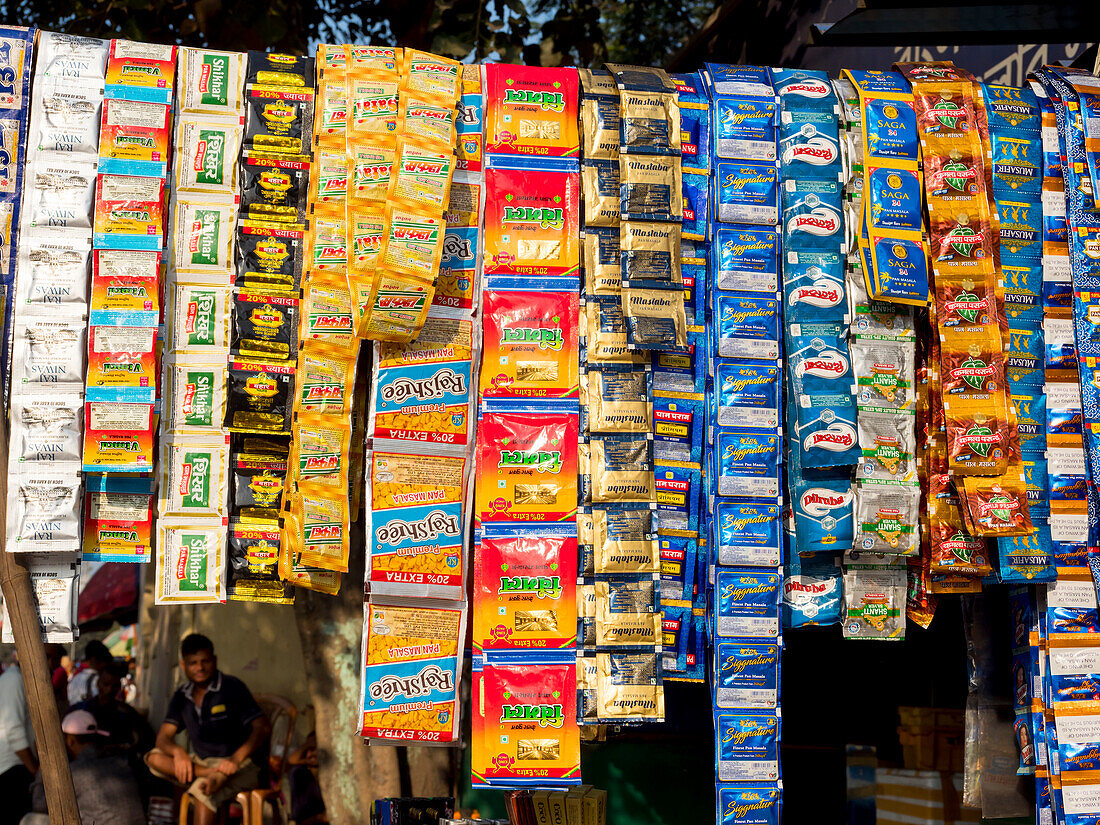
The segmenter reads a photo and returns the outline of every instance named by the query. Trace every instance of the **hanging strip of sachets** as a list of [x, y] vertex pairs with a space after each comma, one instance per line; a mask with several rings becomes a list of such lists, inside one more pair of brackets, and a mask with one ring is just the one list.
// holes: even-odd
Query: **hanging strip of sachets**
[[[579, 78], [575, 69], [490, 65], [483, 67], [480, 98], [484, 116], [484, 222], [480, 328], [483, 345], [478, 394], [480, 405], [475, 449], [473, 635], [475, 677], [471, 769], [474, 787], [564, 786], [580, 783], [577, 639], [581, 589], [578, 585], [578, 492], [580, 365], [580, 134], [578, 128]], [[633, 486], [633, 454], [624, 448], [609, 455], [608, 485], [625, 491]]]
[[[773, 72], [759, 67], [706, 64], [704, 74], [710, 99], [713, 179], [707, 249], [709, 264], [705, 464], [707, 477], [707, 588], [711, 589], [712, 703], [715, 731], [716, 802], [719, 821], [730, 821], [725, 811], [755, 799], [754, 807], [777, 819], [781, 803], [779, 749], [781, 711], [770, 685], [778, 683], [781, 636], [783, 532], [781, 524], [783, 443], [782, 398], [790, 392], [783, 379], [785, 347], [790, 358], [790, 336], [782, 335], [788, 278], [794, 281], [793, 266], [782, 265], [780, 251], [788, 241], [809, 255], [790, 259], [805, 268], [812, 286], [821, 261], [842, 242], [838, 153], [820, 144], [836, 138], [836, 117], [817, 118], [814, 110], [832, 112], [832, 90], [826, 87], [824, 104], [817, 106], [816, 74]], [[800, 440], [794, 418], [788, 415], [788, 435]], [[808, 426], [804, 434], [809, 443], [816, 440]], [[789, 116], [781, 118], [781, 98]]]
[[[245, 54], [182, 47], [178, 51], [176, 67], [177, 86], [170, 214], [170, 242], [164, 255], [167, 265], [163, 294], [165, 329], [160, 385], [162, 402], [159, 456], [157, 603], [191, 603], [236, 598], [250, 586], [257, 595], [283, 592], [276, 575], [280, 497], [242, 513], [233, 484], [235, 455], [226, 426], [229, 391], [230, 316], [233, 302], [235, 237], [240, 197], [239, 159], [243, 133]], [[113, 298], [110, 310], [136, 311], [146, 282], [123, 280], [142, 273], [136, 265], [145, 251], [98, 259], [97, 287]], [[254, 520], [256, 534], [247, 539], [241, 536], [241, 522]], [[122, 487], [116, 496], [133, 496], [132, 491]], [[135, 303], [131, 308], [120, 303], [124, 295]], [[248, 575], [262, 569], [267, 575]]]
[[[15, 27], [0, 27], [3, 82], [0, 86], [0, 141], [3, 163], [0, 172], [0, 271], [4, 289], [3, 352], [3, 396], [10, 409], [6, 551], [19, 552], [30, 573], [44, 642], [71, 643], [77, 638], [77, 598], [81, 563], [83, 398], [92, 211], [106, 42]], [[80, 121], [81, 154], [70, 151], [71, 132], [57, 115], [70, 96], [93, 103]], [[5, 605], [3, 642], [14, 642]], [[74, 66], [88, 69], [77, 78], [61, 79]]]

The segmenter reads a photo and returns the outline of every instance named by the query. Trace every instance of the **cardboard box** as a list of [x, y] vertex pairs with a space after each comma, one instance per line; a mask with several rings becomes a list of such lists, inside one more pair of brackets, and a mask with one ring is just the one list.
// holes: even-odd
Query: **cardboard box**
[[964, 823], [980, 823], [981, 810], [961, 807], [963, 774], [879, 767], [876, 773], [876, 825], [960, 825]]

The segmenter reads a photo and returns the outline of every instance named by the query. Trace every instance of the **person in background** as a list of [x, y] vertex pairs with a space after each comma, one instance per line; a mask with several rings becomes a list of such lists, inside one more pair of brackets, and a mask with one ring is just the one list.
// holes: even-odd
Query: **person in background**
[[92, 640], [84, 649], [85, 667], [73, 675], [68, 683], [68, 694], [69, 704], [73, 705], [94, 697], [98, 673], [109, 665], [114, 660], [109, 651], [103, 643], [97, 640]]
[[[188, 682], [177, 690], [170, 701], [166, 716], [157, 734], [154, 749], [145, 755], [145, 763], [153, 774], [186, 787], [195, 800], [195, 825], [211, 825], [221, 804], [234, 798], [237, 793], [259, 787], [261, 780], [261, 759], [251, 759], [266, 745], [271, 725], [243, 682], [218, 670], [212, 642], [202, 634], [191, 634], [182, 640], [180, 665]], [[191, 753], [173, 740], [181, 730], [187, 730]]]
[[290, 786], [290, 817], [299, 825], [316, 825], [327, 822], [326, 809], [317, 778], [318, 761], [316, 735], [312, 730], [306, 738], [301, 747], [292, 752], [288, 758], [288, 763], [291, 767], [288, 775]]
[[[77, 710], [64, 715], [61, 726], [70, 760], [70, 765], [77, 806], [81, 821], [95, 825], [145, 825], [145, 817], [136, 782], [129, 766], [124, 759], [104, 753], [102, 741], [106, 734], [99, 730], [94, 718], [87, 711]], [[22, 825], [49, 825], [45, 792], [41, 774], [31, 787], [32, 813], [22, 818]]]
[[13, 661], [0, 678], [0, 801], [0, 825], [15, 825], [31, 808], [30, 785], [39, 767], [33, 744], [34, 738], [21, 671], [17, 661]]
[[61, 644], [45, 644], [45, 651], [55, 699], [59, 712], [63, 714], [69, 703], [67, 695], [68, 673], [62, 665], [62, 661], [65, 655], [64, 649]]
[[97, 674], [97, 696], [72, 706], [71, 710], [85, 710], [95, 718], [99, 731], [107, 735], [106, 750], [113, 752], [127, 752], [135, 748], [142, 754], [153, 746], [154, 736], [151, 727], [142, 715], [120, 698], [122, 681], [127, 672], [126, 665], [120, 662], [113, 662]]

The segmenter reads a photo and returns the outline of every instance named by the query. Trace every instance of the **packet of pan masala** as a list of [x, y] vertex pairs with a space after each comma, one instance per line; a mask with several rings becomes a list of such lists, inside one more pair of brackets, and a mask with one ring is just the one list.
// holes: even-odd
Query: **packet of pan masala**
[[456, 61], [433, 54], [413, 49], [405, 49], [401, 66], [401, 95], [420, 96], [436, 100], [441, 104], [453, 108], [459, 97], [461, 78], [461, 65]]
[[296, 412], [317, 413], [329, 416], [344, 417], [350, 416], [352, 408], [351, 395], [356, 369], [356, 356], [342, 349], [318, 342], [302, 349], [298, 354]]
[[576, 641], [576, 566], [577, 538], [568, 531], [534, 536], [504, 528], [482, 536], [475, 564], [474, 650], [560, 648], [572, 647]]
[[590, 442], [590, 469], [592, 480], [592, 494], [594, 502], [647, 502], [656, 500], [654, 475], [652, 434], [592, 435]]
[[579, 154], [578, 117], [578, 75], [576, 69], [531, 67], [502, 64], [491, 64], [486, 67], [486, 128], [485, 151], [545, 157], [574, 157]]
[[249, 358], [268, 358], [282, 360], [293, 358], [297, 353], [298, 336], [299, 300], [296, 296], [236, 291], [233, 297], [233, 322], [230, 332], [230, 351], [232, 355]]
[[165, 518], [157, 521], [157, 580], [155, 596], [155, 604], [220, 603], [225, 602], [224, 551], [227, 534], [226, 524], [221, 519], [179, 519]]
[[152, 327], [111, 326], [101, 325], [90, 327], [87, 376], [86, 383], [88, 397], [102, 400], [109, 396], [123, 400], [151, 400], [156, 390], [158, 375], [156, 360], [156, 329]]
[[9, 492], [10, 512], [7, 522], [7, 551], [12, 552], [75, 550], [79, 548], [79, 534], [81, 523], [81, 477], [70, 470], [36, 469], [29, 474], [13, 477]]
[[289, 510], [283, 516], [284, 541], [290, 540], [290, 547], [300, 549], [301, 561], [305, 564], [339, 572], [346, 572], [350, 545], [346, 489], [338, 492], [331, 488], [318, 485], [310, 481], [302, 481], [297, 486], [297, 490], [288, 494]]
[[233, 204], [202, 201], [190, 193], [182, 193], [176, 200], [172, 218], [172, 242], [173, 264], [178, 273], [188, 273], [186, 278], [190, 280], [208, 280], [222, 286], [226, 281], [225, 273], [232, 268], [233, 237], [237, 211]]
[[577, 454], [578, 418], [572, 413], [550, 413], [535, 417], [523, 413], [486, 413], [479, 428], [484, 437], [478, 441], [477, 475], [481, 482], [477, 486], [476, 515], [481, 521], [572, 521], [575, 517], [577, 494]]
[[283, 433], [289, 432], [294, 403], [295, 363], [270, 362], [245, 359], [231, 359], [228, 363], [227, 396], [225, 427], [234, 432], [262, 434]]
[[131, 100], [107, 99], [103, 104], [99, 149], [99, 170], [101, 174], [150, 175], [164, 177], [167, 171], [171, 133], [170, 124], [170, 106], [157, 103], [145, 103]]
[[430, 283], [411, 278], [405, 275], [380, 269], [375, 272], [368, 300], [369, 312], [361, 319], [358, 335], [380, 341], [408, 342], [416, 336], [426, 320], [434, 289]]
[[20, 468], [28, 466], [54, 467], [66, 463], [78, 464], [82, 457], [83, 413], [83, 398], [74, 386], [71, 391], [62, 393], [53, 388], [46, 392], [20, 392], [11, 398], [9, 471], [23, 472]]
[[483, 733], [488, 759], [485, 769], [485, 779], [491, 787], [495, 781], [507, 785], [517, 778], [555, 786], [577, 784], [580, 780], [580, 746], [576, 712], [577, 664], [573, 661], [566, 662], [548, 659], [520, 664], [485, 664], [483, 672], [485, 729]]
[[165, 358], [164, 374], [166, 383], [163, 391], [164, 403], [164, 429], [168, 432], [186, 430], [190, 433], [200, 429], [210, 433], [220, 432], [224, 418], [226, 398], [226, 363], [224, 359], [187, 358], [176, 355]]
[[325, 416], [314, 413], [302, 413], [294, 420], [289, 465], [296, 481], [306, 481], [317, 486], [341, 490], [348, 487], [351, 428], [347, 421], [331, 416]]
[[246, 150], [241, 156], [240, 173], [240, 210], [242, 218], [279, 223], [297, 224], [305, 220], [307, 210], [308, 182], [310, 164], [309, 155], [280, 154]]
[[648, 652], [597, 652], [596, 691], [597, 715], [601, 723], [653, 721], [663, 721], [665, 716], [664, 688], [661, 676], [660, 653]]
[[343, 148], [331, 149], [319, 147], [315, 150], [310, 170], [310, 184], [309, 202], [316, 206], [325, 205], [342, 210], [348, 199], [349, 179], [349, 155]]
[[1027, 502], [1026, 483], [1022, 474], [1014, 467], [1010, 467], [1006, 475], [988, 478], [967, 477], [963, 479], [963, 497], [968, 524], [976, 535], [987, 536], [1027, 536], [1034, 530]]
[[292, 225], [246, 220], [240, 222], [237, 234], [236, 267], [235, 286], [251, 289], [277, 289], [283, 291], [294, 291], [300, 286], [305, 259], [306, 231], [300, 227]]
[[227, 597], [231, 601], [242, 601], [272, 604], [293, 604], [293, 588], [279, 578], [277, 569], [281, 548], [281, 534], [277, 524], [251, 524], [231, 522], [228, 531]]
[[426, 453], [422, 455], [376, 450], [366, 458], [369, 463], [368, 494], [371, 510], [368, 532], [370, 545], [369, 581], [372, 591], [409, 595], [423, 595], [439, 587], [443, 593], [461, 591], [464, 575], [463, 537], [464, 529], [463, 504], [466, 498], [467, 458]]
[[[92, 325], [122, 322], [153, 326], [158, 323], [160, 316], [160, 288], [159, 281], [161, 253], [149, 251], [109, 250], [96, 250], [93, 259], [92, 278], [89, 308]], [[75, 265], [72, 270], [80, 271]]]
[[437, 607], [425, 607], [421, 601], [373, 598], [366, 606], [363, 652], [364, 669], [361, 702], [361, 736], [382, 741], [410, 741], [426, 744], [454, 742], [459, 736], [459, 713], [458, 684], [462, 668], [465, 611], [461, 603], [443, 602]]
[[454, 152], [437, 149], [415, 142], [408, 137], [402, 137], [398, 142], [395, 162], [386, 198], [387, 202], [400, 202], [413, 209], [434, 210], [443, 210], [447, 204], [454, 168]]
[[398, 132], [404, 137], [445, 152], [453, 151], [456, 133], [454, 122], [455, 116], [455, 108], [453, 104], [438, 102], [436, 99], [415, 94], [407, 95], [400, 96], [399, 103]]
[[82, 558], [93, 561], [149, 561], [153, 520], [153, 496], [150, 491], [152, 479], [136, 479], [101, 476], [89, 480], [85, 504]]
[[[59, 309], [82, 313], [84, 304], [96, 300], [88, 295], [88, 275], [92, 254], [89, 239], [70, 239], [54, 238], [49, 233], [36, 237], [23, 236], [19, 244], [18, 254], [19, 276], [16, 283], [15, 304], [20, 307], [19, 314], [55, 314]], [[98, 308], [92, 305], [92, 311]]]
[[65, 158], [55, 161], [43, 159], [28, 163], [24, 171], [26, 184], [23, 208], [27, 227], [34, 228], [66, 228], [91, 229], [95, 209], [96, 177], [96, 161]]
[[87, 334], [87, 323], [81, 316], [29, 317], [20, 315], [15, 318], [14, 333], [12, 386], [40, 385], [83, 384]]
[[181, 113], [214, 114], [236, 117], [243, 108], [242, 85], [244, 54], [186, 47], [179, 47], [177, 60], [178, 82], [178, 105]]
[[387, 203], [385, 214], [389, 230], [383, 237], [383, 242], [378, 261], [380, 266], [431, 283], [437, 274], [442, 249], [443, 225], [441, 217], [430, 215], [423, 211], [414, 211]]
[[311, 220], [309, 240], [308, 269], [312, 272], [334, 273], [343, 277], [348, 267], [348, 225], [343, 208], [336, 208], [331, 204], [323, 205], [317, 204]]
[[[575, 397], [578, 391], [578, 293], [572, 290], [536, 291], [532, 289], [506, 289], [513, 284], [500, 282], [496, 288], [491, 281], [484, 294], [483, 331], [484, 356], [479, 389], [484, 397], [537, 397], [560, 398]], [[499, 364], [499, 370], [493, 374], [490, 364]], [[525, 284], [518, 282], [514, 285], [522, 288]]]
[[119, 39], [112, 39], [105, 74], [105, 89], [107, 97], [122, 98], [137, 101], [157, 101], [168, 104], [171, 100], [176, 76], [176, 47], [141, 43]]
[[348, 80], [348, 91], [350, 108], [347, 139], [352, 143], [364, 141], [387, 141], [397, 132], [399, 97], [398, 91], [399, 83], [397, 75], [357, 73], [353, 71]]
[[151, 472], [153, 468], [155, 427], [154, 422], [154, 407], [152, 403], [130, 403], [103, 401], [87, 401], [85, 407], [84, 472]]
[[354, 335], [355, 311], [346, 278], [323, 272], [310, 273], [306, 283], [301, 316], [301, 338], [303, 342], [323, 342], [341, 349], [358, 348], [358, 342]]
[[186, 283], [176, 283], [173, 304], [175, 310], [171, 319], [165, 350], [167, 354], [183, 352], [215, 356], [225, 354], [229, 347], [229, 287]]
[[148, 178], [125, 175], [102, 175], [97, 178], [95, 220], [93, 228], [93, 241], [98, 245], [138, 249], [160, 249], [164, 239], [164, 181], [159, 178]]
[[657, 537], [657, 523], [654, 511], [647, 505], [626, 508], [622, 506], [612, 507], [596, 504], [591, 509], [591, 538], [594, 576], [660, 573], [661, 561]]
[[471, 380], [473, 343], [471, 322], [446, 319], [429, 319], [415, 342], [403, 347], [385, 344], [375, 349], [375, 380], [373, 384], [368, 429], [374, 438], [466, 445], [471, 433], [472, 395]]
[[259, 85], [247, 85], [245, 92], [245, 119], [244, 142], [245, 147], [271, 152], [299, 155], [308, 151], [312, 140], [312, 125], [314, 113], [314, 94], [312, 89]]
[[503, 274], [550, 276], [575, 276], [579, 271], [579, 174], [573, 171], [538, 170], [497, 166], [486, 169], [485, 252], [484, 271], [486, 275]]
[[163, 457], [160, 470], [160, 515], [216, 517], [224, 514], [226, 503], [224, 499], [226, 484], [229, 450], [228, 439], [224, 436], [211, 436], [203, 438], [181, 436], [168, 440], [162, 445]]
[[596, 608], [595, 624], [596, 646], [608, 648], [653, 648], [661, 645], [661, 618], [658, 581], [655, 576], [651, 578], [641, 578], [634, 576], [616, 576], [595, 580]]
[[580, 119], [585, 158], [617, 159], [619, 155], [620, 114], [619, 109], [619, 91], [613, 76], [607, 71], [581, 69], [578, 73], [583, 94], [580, 106]]
[[687, 346], [687, 324], [683, 293], [679, 291], [656, 289], [628, 288], [624, 287], [621, 294], [622, 310], [627, 327], [630, 348], [640, 350], [675, 350]]

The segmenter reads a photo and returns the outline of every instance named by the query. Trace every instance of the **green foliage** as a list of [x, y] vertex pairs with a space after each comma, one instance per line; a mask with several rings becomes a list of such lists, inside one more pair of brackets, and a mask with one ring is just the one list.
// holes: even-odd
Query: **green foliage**
[[187, 0], [0, 0], [0, 18], [77, 34], [232, 49], [264, 49], [304, 53], [318, 42], [399, 43], [465, 60], [511, 62], [538, 65], [598, 66], [606, 61], [663, 66], [712, 9], [716, 0], [312, 0]]

